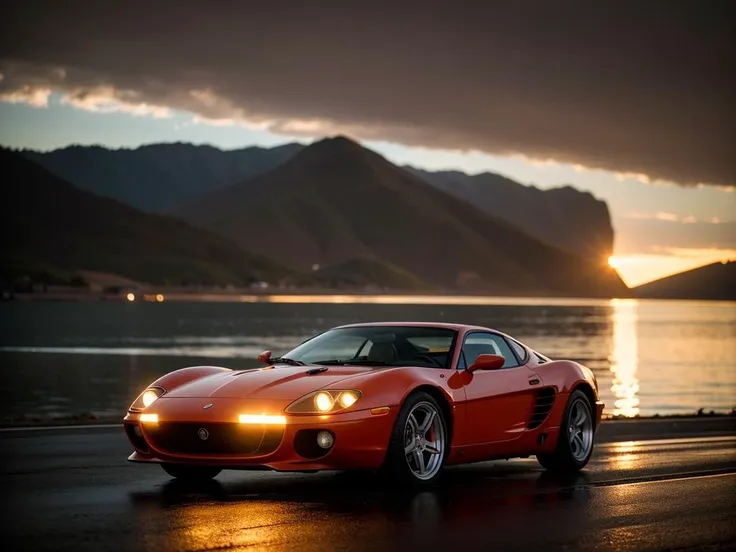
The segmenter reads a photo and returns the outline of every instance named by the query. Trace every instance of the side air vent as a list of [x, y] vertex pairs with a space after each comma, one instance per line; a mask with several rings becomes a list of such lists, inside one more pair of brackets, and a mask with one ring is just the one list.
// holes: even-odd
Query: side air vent
[[528, 429], [534, 429], [540, 426], [545, 420], [549, 414], [555, 401], [556, 395], [555, 388], [550, 387], [540, 389], [537, 393], [531, 418], [528, 425]]

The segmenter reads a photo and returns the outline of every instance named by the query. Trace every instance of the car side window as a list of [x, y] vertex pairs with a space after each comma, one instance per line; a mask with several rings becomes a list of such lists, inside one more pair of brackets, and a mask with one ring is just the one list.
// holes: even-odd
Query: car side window
[[483, 332], [473, 332], [466, 335], [461, 352], [458, 364], [458, 369], [462, 370], [474, 362], [480, 354], [494, 354], [503, 356], [506, 361], [502, 368], [516, 367], [520, 365], [517, 358], [506, 341], [502, 336], [495, 334]]
[[506, 339], [521, 363], [526, 363], [528, 360], [528, 353], [526, 349], [519, 343], [512, 339]]

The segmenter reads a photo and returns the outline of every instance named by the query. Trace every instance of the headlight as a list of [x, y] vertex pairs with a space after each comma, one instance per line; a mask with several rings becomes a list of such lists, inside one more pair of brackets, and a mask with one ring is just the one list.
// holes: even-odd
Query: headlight
[[152, 390], [146, 390], [142, 395], [142, 402], [145, 408], [149, 406], [158, 399], [159, 395], [156, 391]]
[[166, 392], [162, 387], [149, 387], [137, 397], [130, 407], [130, 411], [139, 410], [143, 410], [152, 404]]
[[353, 405], [357, 401], [359, 397], [355, 392], [351, 391], [344, 391], [338, 395], [338, 401], [343, 408], [347, 408]]
[[330, 393], [324, 392], [318, 392], [314, 397], [314, 404], [316, 408], [319, 412], [328, 412], [333, 409], [335, 402], [334, 397]]
[[286, 413], [299, 414], [322, 414], [339, 412], [352, 406], [359, 400], [362, 394], [359, 390], [321, 390], [304, 396], [289, 405], [286, 409]]

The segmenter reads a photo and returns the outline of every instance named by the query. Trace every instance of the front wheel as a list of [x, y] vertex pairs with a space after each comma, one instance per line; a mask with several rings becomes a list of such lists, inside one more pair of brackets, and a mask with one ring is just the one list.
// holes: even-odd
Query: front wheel
[[559, 434], [557, 446], [553, 452], [548, 454], [538, 454], [537, 458], [541, 465], [548, 470], [559, 472], [573, 472], [582, 469], [588, 462], [592, 454], [595, 430], [591, 404], [587, 396], [582, 391], [576, 390], [570, 396], [564, 412]]
[[167, 474], [181, 481], [194, 482], [199, 482], [211, 480], [221, 472], [221, 469], [212, 467], [202, 466], [193, 466], [181, 464], [174, 464], [164, 463], [160, 465]]
[[447, 424], [442, 409], [432, 396], [422, 391], [409, 396], [402, 406], [395, 424], [388, 449], [385, 468], [398, 482], [414, 484], [428, 484], [437, 480], [442, 471], [449, 444]]

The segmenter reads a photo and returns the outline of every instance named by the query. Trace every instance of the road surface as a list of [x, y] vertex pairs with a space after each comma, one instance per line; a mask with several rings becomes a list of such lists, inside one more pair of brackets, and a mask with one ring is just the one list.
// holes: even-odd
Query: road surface
[[476, 550], [736, 550], [736, 418], [716, 420], [629, 422], [605, 422], [601, 428], [594, 456], [584, 473], [566, 478], [550, 476], [532, 459], [483, 463], [450, 469], [440, 486], [419, 492], [398, 492], [371, 475], [342, 473], [284, 474], [269, 472], [223, 472], [214, 482], [194, 487], [171, 481], [159, 467], [126, 463], [130, 449], [120, 427], [0, 431], [3, 456], [0, 477], [4, 505], [3, 550], [145, 551], [185, 551], [284, 550], [293, 551]]

